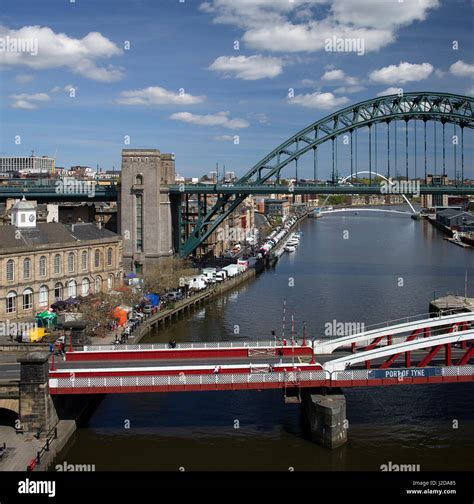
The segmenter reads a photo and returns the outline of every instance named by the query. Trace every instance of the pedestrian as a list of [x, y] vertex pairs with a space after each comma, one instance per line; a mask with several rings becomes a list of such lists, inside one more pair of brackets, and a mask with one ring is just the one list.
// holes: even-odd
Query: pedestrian
[[281, 347], [278, 351], [278, 355], [280, 359], [280, 364], [282, 364], [283, 353], [283, 349]]

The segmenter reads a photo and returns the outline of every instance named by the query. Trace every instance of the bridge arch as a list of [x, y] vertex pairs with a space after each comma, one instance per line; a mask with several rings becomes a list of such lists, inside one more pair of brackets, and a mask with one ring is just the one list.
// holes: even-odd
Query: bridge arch
[[[461, 128], [474, 128], [474, 99], [463, 95], [433, 92], [412, 92], [401, 95], [391, 95], [379, 97], [360, 102], [335, 112], [307, 126], [278, 146], [256, 164], [242, 177], [236, 182], [237, 186], [245, 185], [250, 186], [263, 184], [275, 176], [279, 181], [281, 170], [293, 162], [297, 164], [300, 157], [312, 150], [315, 157], [318, 146], [347, 133], [351, 134], [361, 128], [369, 126], [369, 135], [372, 126], [378, 123], [385, 123], [389, 124], [393, 121], [403, 120], [407, 123], [411, 120], [434, 121], [440, 122], [444, 125], [451, 122]], [[197, 224], [180, 250], [180, 255], [185, 256], [195, 251], [197, 247], [211, 235], [216, 229], [245, 199], [247, 194], [225, 194], [219, 197], [216, 203]]]
[[336, 137], [355, 130], [382, 122], [389, 123], [394, 120], [402, 120], [407, 121], [417, 119], [425, 121], [432, 120], [444, 123], [454, 123], [462, 127], [474, 128], [474, 99], [466, 96], [446, 93], [414, 92], [400, 95], [389, 95], [364, 101], [335, 112], [313, 123], [297, 133], [278, 146], [254, 166], [237, 183], [262, 183], [278, 173], [283, 168], [310, 150]]
[[[367, 171], [363, 170], [365, 171], [359, 171], [348, 176], [342, 178], [341, 180], [344, 184], [348, 179], [356, 177], [361, 174], [371, 174], [379, 177], [390, 184], [395, 185], [395, 183], [385, 176], [373, 171]], [[413, 214], [416, 215], [417, 213], [415, 209], [411, 203], [408, 199], [405, 194], [401, 193], [401, 195], [409, 206]], [[324, 206], [330, 195], [328, 195], [325, 200], [325, 201], [322, 206]]]

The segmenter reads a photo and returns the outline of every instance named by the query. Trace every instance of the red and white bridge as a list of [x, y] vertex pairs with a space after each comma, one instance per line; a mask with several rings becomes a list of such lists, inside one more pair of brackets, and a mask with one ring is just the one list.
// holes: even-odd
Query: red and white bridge
[[430, 318], [426, 316], [383, 324], [363, 332], [331, 339], [311, 340], [304, 338], [301, 342], [253, 341], [203, 343], [181, 343], [172, 348], [165, 344], [141, 345], [113, 345], [84, 347], [82, 351], [68, 351], [65, 361], [52, 366], [49, 379], [50, 394], [81, 394], [229, 390], [320, 387], [351, 387], [460, 382], [474, 381], [474, 313], [461, 313], [452, 315]]

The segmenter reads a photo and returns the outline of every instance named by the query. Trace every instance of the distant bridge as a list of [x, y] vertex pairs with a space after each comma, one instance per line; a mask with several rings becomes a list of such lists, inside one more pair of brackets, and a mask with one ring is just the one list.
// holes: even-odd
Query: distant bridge
[[331, 210], [321, 210], [315, 209], [312, 213], [327, 214], [339, 213], [344, 212], [344, 213], [351, 212], [355, 213], [364, 212], [380, 212], [398, 214], [407, 215], [411, 216], [412, 212], [397, 210], [374, 208], [372, 208], [347, 207], [349, 208], [339, 208]]

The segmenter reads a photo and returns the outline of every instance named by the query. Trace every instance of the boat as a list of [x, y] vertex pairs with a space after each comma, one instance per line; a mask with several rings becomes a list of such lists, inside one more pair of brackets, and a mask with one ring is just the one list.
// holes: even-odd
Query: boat
[[286, 244], [288, 245], [285, 245], [284, 250], [288, 252], [294, 252], [296, 250], [296, 246], [290, 245]]

